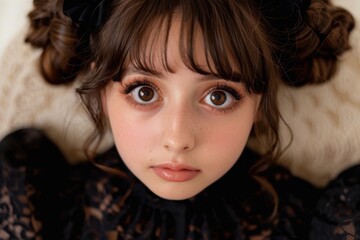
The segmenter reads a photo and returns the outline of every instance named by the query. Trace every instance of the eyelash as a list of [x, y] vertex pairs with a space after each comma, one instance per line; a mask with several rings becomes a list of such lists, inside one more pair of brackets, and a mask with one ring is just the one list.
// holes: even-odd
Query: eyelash
[[150, 81], [145, 78], [141, 78], [143, 79], [136, 79], [130, 83], [122, 83], [123, 87], [123, 88], [121, 91], [121, 93], [127, 96], [126, 100], [135, 107], [141, 110], [147, 110], [150, 108], [154, 106], [154, 104], [142, 104], [138, 102], [131, 96], [131, 92], [137, 88], [141, 86], [144, 86], [152, 88], [156, 93], [160, 93], [160, 89], [154, 84]]
[[217, 86], [209, 92], [213, 91], [220, 90], [226, 91], [232, 95], [236, 101], [239, 101], [245, 96], [239, 92], [232, 87], [226, 84], [217, 84]]
[[231, 106], [225, 108], [221, 108], [211, 107], [212, 110], [216, 112], [223, 113], [231, 112], [231, 111], [235, 109], [240, 102], [244, 97], [244, 94], [241, 93], [237, 90], [233, 88], [233, 87], [226, 83], [218, 83], [215, 87], [208, 90], [205, 96], [206, 96], [212, 92], [220, 90], [220, 91], [224, 91], [230, 94], [234, 99], [234, 103], [230, 105]]
[[[212, 110], [213, 111], [220, 113], [225, 113], [234, 110], [239, 102], [244, 98], [244, 95], [237, 90], [225, 83], [218, 83], [216, 86], [208, 90], [205, 95], [206, 96], [212, 92], [220, 90], [220, 91], [224, 91], [228, 93], [234, 98], [234, 102], [231, 106], [224, 108], [218, 108], [210, 106], [209, 106]], [[143, 79], [136, 79], [132, 82], [127, 84], [125, 82], [123, 85], [123, 89], [121, 92], [125, 95], [129, 95], [132, 91], [138, 87], [143, 86], [147, 86], [151, 88], [156, 92], [159, 93], [160, 89], [154, 84], [150, 81], [145, 78]], [[141, 107], [145, 108], [149, 107], [148, 105], [135, 102], [132, 98], [133, 97], [129, 97], [132, 104], [133, 104], [137, 107]]]
[[124, 88], [122, 92], [123, 94], [127, 94], [131, 93], [131, 91], [140, 86], [147, 86], [152, 88], [156, 91], [159, 92], [160, 89], [155, 85], [146, 79], [135, 79], [132, 83], [128, 84], [123, 84]]

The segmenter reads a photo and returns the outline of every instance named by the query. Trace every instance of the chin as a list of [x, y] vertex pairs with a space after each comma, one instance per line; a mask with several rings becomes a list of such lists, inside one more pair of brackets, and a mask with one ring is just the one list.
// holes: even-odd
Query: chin
[[186, 200], [191, 198], [195, 196], [197, 195], [195, 194], [190, 195], [186, 194], [182, 195], [183, 194], [173, 194], [169, 193], [161, 194], [153, 193], [160, 197], [164, 199], [169, 200], [177, 201]]
[[177, 190], [173, 188], [171, 190], [170, 188], [168, 189], [165, 188], [161, 189], [158, 188], [154, 189], [149, 188], [154, 194], [161, 198], [168, 200], [177, 200], [177, 201], [189, 199], [195, 196], [202, 191], [202, 189], [198, 190], [190, 190], [186, 189], [185, 191], [179, 189]]

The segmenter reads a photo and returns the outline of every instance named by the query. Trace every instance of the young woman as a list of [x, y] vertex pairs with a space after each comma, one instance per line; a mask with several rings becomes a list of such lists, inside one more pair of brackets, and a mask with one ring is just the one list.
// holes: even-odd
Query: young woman
[[[320, 191], [293, 177], [287, 171], [273, 165], [279, 155], [277, 130], [280, 119], [276, 104], [276, 91], [279, 81], [283, 80], [292, 85], [326, 81], [332, 74], [338, 56], [348, 48], [347, 37], [354, 24], [351, 15], [344, 10], [333, 6], [327, 1], [286, 0], [280, 1], [247, 1], [133, 0], [71, 1], [34, 1], [35, 8], [30, 14], [32, 29], [26, 41], [44, 49], [41, 59], [41, 69], [46, 80], [57, 85], [73, 81], [77, 75], [83, 74], [78, 92], [98, 130], [89, 139], [86, 149], [95, 149], [109, 125], [113, 134], [115, 147], [100, 156], [87, 152], [93, 163], [69, 167], [56, 147], [39, 130], [23, 129], [11, 134], [1, 142], [1, 191], [2, 217], [0, 238], [39, 239], [293, 239], [330, 239], [319, 230], [325, 221], [314, 214]], [[260, 157], [245, 148], [249, 134], [265, 133], [268, 137], [269, 153]], [[340, 236], [334, 225], [322, 230], [332, 232], [331, 237]]]

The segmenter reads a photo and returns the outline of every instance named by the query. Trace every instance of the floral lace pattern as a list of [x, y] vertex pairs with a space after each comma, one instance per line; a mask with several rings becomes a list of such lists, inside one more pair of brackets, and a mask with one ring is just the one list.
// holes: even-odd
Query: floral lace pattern
[[[0, 175], [1, 182], [0, 183], [0, 239], [39, 239], [37, 237], [41, 228], [41, 224], [38, 219], [35, 218], [34, 207], [30, 200], [34, 196], [35, 192], [33, 187], [25, 182], [26, 170], [25, 166], [15, 167], [10, 166], [1, 158], [0, 165], [1, 170]], [[2, 154], [2, 158], [5, 158], [7, 153]]]
[[[0, 239], [37, 239], [38, 234], [41, 227], [41, 223], [34, 217], [34, 213], [32, 212], [31, 205], [29, 206], [21, 203], [24, 202], [20, 199], [28, 199], [28, 196], [21, 194], [15, 199], [10, 198], [9, 190], [5, 187], [2, 188], [0, 203]], [[31, 189], [23, 191], [26, 192], [31, 194]], [[19, 190], [24, 190], [22, 185]]]
[[314, 231], [311, 239], [315, 240], [319, 234], [323, 234], [325, 240], [325, 236], [330, 237], [327, 239], [346, 240], [355, 240], [360, 239], [360, 164], [349, 169], [338, 176], [338, 178], [331, 182], [329, 186], [325, 191], [318, 203], [318, 207], [312, 223]]
[[65, 161], [58, 149], [39, 131], [31, 129], [18, 131], [3, 139], [0, 144], [0, 239], [62, 239], [52, 233], [58, 231], [61, 210], [61, 203], [59, 200], [59, 195], [64, 183], [62, 173], [66, 166]]

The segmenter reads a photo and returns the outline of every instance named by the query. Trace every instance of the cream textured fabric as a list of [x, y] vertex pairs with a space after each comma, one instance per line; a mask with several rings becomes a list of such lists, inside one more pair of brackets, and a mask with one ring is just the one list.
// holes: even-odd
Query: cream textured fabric
[[[295, 90], [290, 90], [284, 86], [279, 95], [279, 102], [280, 108], [285, 120], [290, 126], [293, 132], [293, 140], [292, 144], [285, 154], [281, 162], [290, 168], [294, 174], [307, 179], [317, 185], [323, 185], [336, 176], [343, 169], [360, 162], [360, 25], [358, 24], [355, 31], [352, 36], [351, 43], [354, 49], [342, 57], [342, 62], [335, 77], [328, 84], [317, 86], [307, 86], [301, 89]], [[281, 133], [282, 139], [289, 139], [285, 126], [281, 125]]]
[[[88, 117], [86, 115], [75, 92], [75, 85], [65, 86], [53, 86], [45, 82], [42, 78], [39, 71], [38, 66], [40, 50], [35, 50], [29, 45], [24, 43], [26, 29], [17, 34], [4, 52], [0, 61], [0, 138], [11, 131], [18, 128], [25, 127], [37, 127], [45, 130], [50, 137], [58, 144], [70, 161], [77, 161], [84, 158], [83, 147], [83, 143], [93, 128]], [[109, 133], [99, 151], [102, 151], [112, 143], [112, 139]]]
[[26, 14], [32, 7], [32, 0], [0, 0], [0, 56], [7, 47], [9, 43], [12, 39], [14, 35], [16, 35], [19, 30], [25, 25], [27, 21]]

